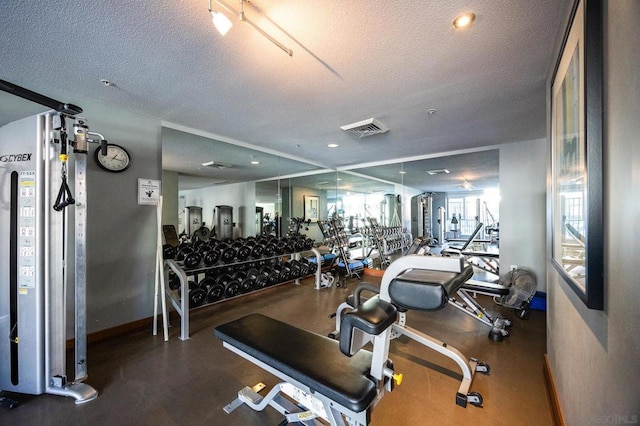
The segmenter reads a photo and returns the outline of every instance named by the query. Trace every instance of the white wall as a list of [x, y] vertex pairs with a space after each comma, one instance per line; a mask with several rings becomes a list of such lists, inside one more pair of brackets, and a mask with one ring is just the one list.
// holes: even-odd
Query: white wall
[[546, 196], [547, 144], [545, 139], [501, 145], [499, 149], [500, 203], [500, 262], [502, 274], [506, 273], [512, 265], [527, 269], [536, 275], [538, 291], [545, 291], [546, 265], [545, 251], [546, 247]]
[[601, 311], [589, 310], [549, 265], [547, 342], [550, 365], [556, 384], [565, 420], [568, 425], [640, 423], [640, 334], [637, 329], [640, 319], [640, 280], [636, 261], [640, 248], [640, 76], [640, 26], [640, 1], [634, 0], [605, 1], [604, 78], [604, 177], [605, 244], [604, 248], [605, 278], [605, 309]]
[[233, 207], [233, 220], [236, 225], [234, 229], [234, 237], [244, 237], [256, 234], [255, 215], [255, 182], [242, 183], [223, 185], [193, 190], [180, 191], [179, 196], [185, 198], [180, 200], [180, 205], [202, 207], [202, 219], [211, 230], [215, 224], [214, 208], [219, 205], [228, 205]]

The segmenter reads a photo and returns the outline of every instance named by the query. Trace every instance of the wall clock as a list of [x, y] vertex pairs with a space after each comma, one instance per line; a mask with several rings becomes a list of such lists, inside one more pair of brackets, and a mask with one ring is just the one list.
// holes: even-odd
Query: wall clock
[[121, 172], [126, 170], [131, 165], [131, 159], [130, 155], [125, 148], [115, 144], [107, 143], [107, 155], [102, 155], [100, 146], [97, 148], [94, 154], [94, 157], [98, 165], [103, 169], [110, 172]]

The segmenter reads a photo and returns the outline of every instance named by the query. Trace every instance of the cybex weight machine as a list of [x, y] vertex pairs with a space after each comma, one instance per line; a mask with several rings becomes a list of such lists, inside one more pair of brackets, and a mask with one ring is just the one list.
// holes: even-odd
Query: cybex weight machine
[[[44, 393], [73, 397], [77, 405], [97, 398], [97, 391], [83, 382], [87, 376], [86, 347], [86, 231], [87, 218], [86, 157], [91, 134], [101, 140], [104, 154], [106, 143], [101, 134], [90, 132], [85, 119], [74, 117], [83, 110], [75, 105], [64, 104], [7, 82], [0, 80], [0, 89], [50, 108], [52, 111], [13, 122], [0, 128], [0, 233], [3, 237], [0, 246], [0, 352], [0, 390], [37, 395]], [[67, 288], [73, 289], [75, 298], [75, 380], [66, 380], [66, 320]], [[67, 166], [74, 169], [68, 184]]]

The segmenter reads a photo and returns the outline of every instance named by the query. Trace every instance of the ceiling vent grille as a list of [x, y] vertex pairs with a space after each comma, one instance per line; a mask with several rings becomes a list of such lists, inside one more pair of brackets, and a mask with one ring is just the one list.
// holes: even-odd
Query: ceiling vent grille
[[224, 163], [215, 161], [208, 161], [210, 162], [202, 163], [203, 166], [208, 167], [219, 169], [225, 169], [233, 167], [231, 164]]
[[433, 176], [434, 175], [444, 174], [448, 174], [451, 172], [447, 169], [440, 169], [436, 170], [430, 170], [426, 171], [426, 173]]
[[342, 130], [355, 136], [361, 138], [384, 133], [390, 129], [373, 117], [362, 121], [346, 125], [340, 127]]

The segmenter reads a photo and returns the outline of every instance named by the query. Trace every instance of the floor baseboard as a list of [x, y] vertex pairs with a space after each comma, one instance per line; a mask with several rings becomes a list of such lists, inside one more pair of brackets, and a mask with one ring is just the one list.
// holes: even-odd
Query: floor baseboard
[[565, 424], [555, 382], [553, 376], [549, 363], [548, 355], [546, 353], [544, 356], [544, 374], [545, 380], [547, 387], [548, 395], [554, 420], [555, 424], [559, 426], [565, 426]]

